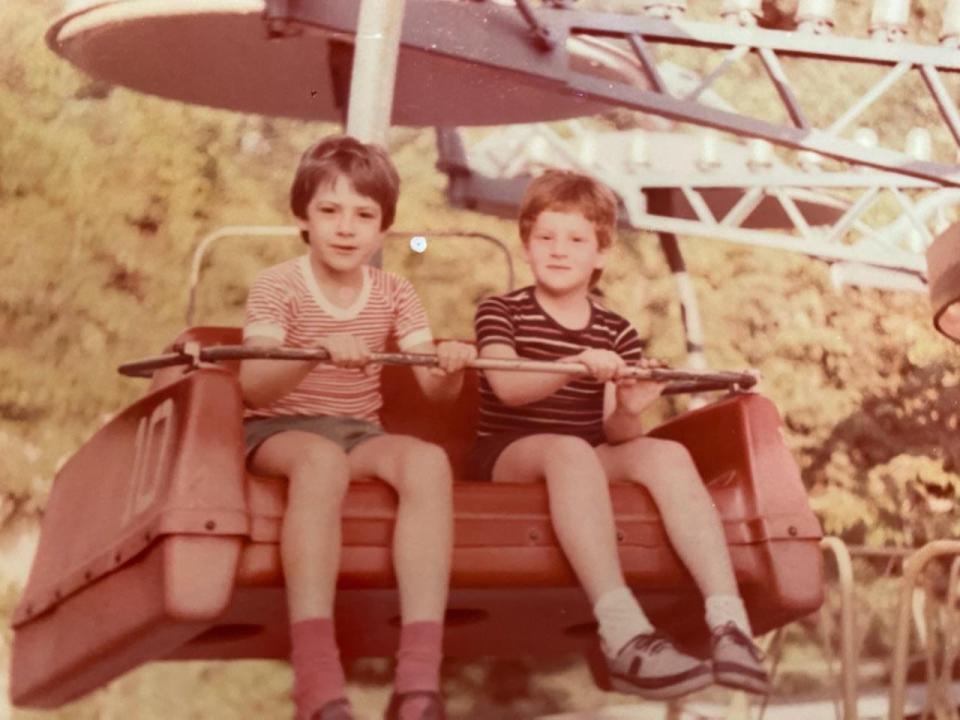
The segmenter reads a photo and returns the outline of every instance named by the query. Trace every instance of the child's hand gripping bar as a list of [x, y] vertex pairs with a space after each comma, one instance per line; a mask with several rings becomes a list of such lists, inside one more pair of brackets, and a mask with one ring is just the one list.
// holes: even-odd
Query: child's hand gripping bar
[[[149, 377], [157, 369], [180, 365], [196, 365], [201, 362], [255, 359], [328, 361], [330, 356], [326, 349], [269, 348], [224, 345], [207, 347], [198, 346], [177, 348], [172, 353], [121, 364], [117, 370], [122, 374], [136, 377]], [[634, 368], [628, 370], [629, 375], [641, 380], [673, 383], [665, 390], [665, 394], [730, 389], [747, 390], [758, 383], [758, 374], [753, 371], [731, 372], [706, 372], [658, 368]], [[550, 372], [588, 376], [589, 370], [585, 364], [573, 362], [539, 361], [524, 359], [503, 359], [479, 358], [467, 363], [470, 368], [530, 372]], [[412, 353], [393, 352], [389, 353], [371, 353], [370, 364], [436, 366], [438, 362], [436, 355]]]

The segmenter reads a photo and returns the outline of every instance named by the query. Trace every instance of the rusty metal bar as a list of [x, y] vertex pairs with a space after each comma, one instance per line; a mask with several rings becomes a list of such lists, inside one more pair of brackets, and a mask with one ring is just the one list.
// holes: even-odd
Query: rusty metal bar
[[[221, 345], [206, 347], [185, 347], [174, 352], [151, 358], [124, 363], [118, 368], [121, 374], [139, 376], [164, 367], [202, 362], [253, 359], [329, 361], [329, 353], [323, 348], [253, 347], [234, 345]], [[748, 389], [758, 383], [758, 374], [751, 372], [699, 372], [666, 368], [650, 368], [630, 367], [625, 375], [639, 379], [656, 382], [678, 381], [688, 383], [699, 382]], [[527, 372], [547, 372], [580, 375], [589, 374], [589, 369], [583, 363], [538, 361], [519, 358], [510, 359], [479, 358], [468, 363], [470, 368]], [[370, 363], [398, 365], [438, 366], [437, 355], [421, 353], [375, 353], [370, 354]]]

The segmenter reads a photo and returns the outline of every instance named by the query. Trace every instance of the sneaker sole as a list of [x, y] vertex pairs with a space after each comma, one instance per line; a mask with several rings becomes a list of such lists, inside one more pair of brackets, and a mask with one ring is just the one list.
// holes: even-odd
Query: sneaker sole
[[709, 669], [704, 666], [679, 675], [666, 678], [637, 679], [626, 676], [610, 674], [610, 683], [613, 690], [622, 693], [635, 695], [652, 700], [666, 700], [680, 697], [704, 688], [710, 685], [714, 679]]
[[729, 688], [741, 690], [759, 695], [767, 695], [770, 691], [769, 681], [766, 673], [734, 663], [714, 663], [713, 673], [716, 683]]

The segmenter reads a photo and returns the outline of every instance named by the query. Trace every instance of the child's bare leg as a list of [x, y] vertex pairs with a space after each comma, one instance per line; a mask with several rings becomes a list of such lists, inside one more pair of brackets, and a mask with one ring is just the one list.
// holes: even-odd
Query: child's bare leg
[[577, 437], [553, 434], [542, 434], [523, 438], [509, 445], [498, 458], [493, 471], [493, 482], [537, 482], [545, 479], [548, 487], [551, 520], [561, 546], [592, 605], [607, 592], [623, 586], [624, 582], [617, 549], [615, 525], [607, 480], [593, 448], [585, 441]]
[[639, 694], [650, 699], [666, 699], [697, 690], [710, 682], [709, 668], [698, 660], [681, 653], [657, 635], [624, 580], [617, 551], [614, 518], [607, 479], [594, 448], [580, 438], [553, 434], [541, 434], [517, 440], [505, 449], [493, 467], [494, 482], [533, 482], [543, 479], [547, 482], [552, 524], [562, 547], [589, 599], [596, 617], [613, 684], [616, 689]]
[[333, 600], [339, 566], [341, 539], [341, 506], [349, 481], [347, 457], [339, 446], [315, 434], [292, 431], [271, 436], [254, 453], [251, 469], [256, 474], [287, 477], [288, 482], [288, 500], [281, 533], [281, 557], [286, 583], [292, 647], [291, 659], [294, 672], [294, 695], [298, 718], [307, 718], [329, 704], [344, 702], [345, 680], [339, 658], [333, 621]]
[[445, 452], [436, 446], [408, 436], [386, 435], [362, 442], [350, 454], [351, 473], [354, 478], [377, 476], [393, 486], [399, 496], [393, 543], [394, 564], [399, 586], [402, 624], [394, 693], [389, 714], [402, 718], [427, 716], [428, 708], [442, 705], [439, 693], [443, 626], [448, 590], [453, 538], [452, 503], [452, 473]]
[[341, 506], [350, 481], [347, 456], [338, 445], [313, 433], [289, 431], [272, 436], [264, 441], [254, 454], [250, 469], [256, 474], [287, 477], [288, 483], [288, 499], [283, 521], [281, 539], [281, 554], [287, 588], [290, 622], [313, 617], [331, 617], [339, 564], [341, 540]]
[[665, 440], [643, 437], [618, 445], [603, 445], [597, 448], [597, 454], [611, 481], [628, 481], [641, 484], [650, 492], [659, 510], [672, 545], [687, 567], [704, 596], [738, 596], [738, 591], [719, 515], [687, 450], [681, 444]]
[[642, 484], [648, 489], [657, 505], [672, 544], [692, 575], [705, 599], [706, 621], [713, 634], [713, 670], [718, 683], [762, 694], [768, 691], [768, 678], [760, 662], [761, 655], [751, 640], [752, 631], [737, 585], [719, 515], [686, 448], [673, 441], [641, 437], [620, 445], [599, 447], [596, 452], [611, 480], [625, 480]]
[[452, 550], [452, 475], [446, 453], [439, 447], [408, 436], [385, 435], [362, 442], [349, 455], [351, 474], [354, 479], [378, 477], [394, 487], [398, 495], [398, 505], [394, 536], [393, 556], [400, 594], [401, 610], [404, 622], [423, 620], [441, 620], [445, 612]]

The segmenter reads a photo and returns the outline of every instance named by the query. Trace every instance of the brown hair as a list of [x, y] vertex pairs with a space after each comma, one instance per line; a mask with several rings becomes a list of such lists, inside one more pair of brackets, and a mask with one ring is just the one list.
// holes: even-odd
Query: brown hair
[[[539, 215], [544, 211], [579, 212], [594, 225], [599, 248], [604, 251], [613, 244], [617, 219], [618, 200], [615, 194], [604, 184], [588, 176], [571, 171], [556, 169], [549, 169], [535, 179], [528, 185], [521, 202], [519, 213], [519, 230], [522, 243], [527, 244], [532, 229]], [[591, 285], [595, 285], [603, 272], [598, 267], [591, 276]]]
[[[320, 186], [332, 183], [341, 175], [349, 179], [357, 193], [368, 197], [377, 202], [381, 209], [381, 230], [385, 230], [391, 226], [394, 220], [399, 190], [399, 176], [392, 162], [384, 149], [377, 145], [363, 143], [349, 136], [339, 135], [325, 138], [308, 148], [302, 155], [290, 189], [290, 207], [296, 217], [306, 220], [308, 204]], [[308, 239], [305, 231], [300, 234], [306, 243]]]

